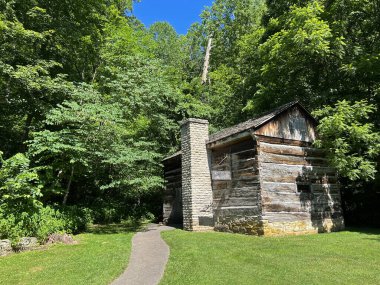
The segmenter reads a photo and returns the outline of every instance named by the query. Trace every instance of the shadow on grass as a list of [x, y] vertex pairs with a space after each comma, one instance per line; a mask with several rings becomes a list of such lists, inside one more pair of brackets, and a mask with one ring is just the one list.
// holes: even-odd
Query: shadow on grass
[[358, 227], [347, 227], [345, 230], [345, 231], [358, 233], [361, 234], [365, 234], [370, 236], [371, 237], [367, 238], [366, 239], [378, 241], [380, 242], [380, 228], [374, 228], [362, 227], [364, 228]]
[[130, 220], [115, 224], [109, 224], [103, 225], [97, 224], [89, 226], [87, 232], [95, 234], [107, 234], [126, 233], [135, 232], [141, 230], [147, 225], [148, 221], [138, 220]]

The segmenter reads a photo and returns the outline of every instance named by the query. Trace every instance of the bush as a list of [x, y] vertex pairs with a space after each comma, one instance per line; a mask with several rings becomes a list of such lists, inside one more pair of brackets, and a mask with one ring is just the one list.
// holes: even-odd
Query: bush
[[43, 207], [31, 214], [26, 212], [18, 213], [17, 214], [0, 212], [0, 237], [11, 239], [13, 243], [18, 242], [19, 238], [29, 236], [37, 237], [40, 242], [44, 241], [49, 234], [59, 232], [65, 232], [67, 228], [66, 223], [59, 211], [53, 209], [49, 207]]
[[41, 191], [42, 187], [42, 184], [39, 179], [36, 169], [30, 168], [30, 160], [24, 155], [19, 153], [6, 160], [2, 160], [2, 154], [0, 151], [0, 160], [1, 164], [0, 173], [0, 205], [3, 211], [11, 214], [33, 213], [43, 206], [39, 199], [42, 195]]
[[86, 230], [89, 224], [93, 223], [93, 211], [87, 208], [76, 206], [66, 206], [61, 209], [64, 221], [65, 221], [66, 228], [66, 232], [69, 233], [76, 234], [82, 232]]
[[49, 235], [55, 233], [67, 233], [76, 234], [87, 229], [87, 225], [92, 222], [92, 212], [88, 209], [74, 206], [72, 207], [67, 207], [61, 211], [48, 207], [43, 207], [34, 213], [31, 214], [26, 212], [17, 215], [13, 214], [5, 214], [4, 212], [0, 212], [0, 238], [7, 238], [12, 240], [12, 242], [17, 242], [19, 238], [29, 236], [37, 237], [40, 242], [44, 242]]

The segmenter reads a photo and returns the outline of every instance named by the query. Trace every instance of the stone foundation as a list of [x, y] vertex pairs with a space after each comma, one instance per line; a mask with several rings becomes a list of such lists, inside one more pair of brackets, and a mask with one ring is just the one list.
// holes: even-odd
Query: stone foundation
[[263, 230], [264, 236], [272, 236], [295, 235], [312, 234], [330, 232], [339, 231], [344, 230], [344, 222], [343, 218], [337, 218], [335, 219], [325, 219], [322, 221], [305, 221], [283, 222], [273, 222], [263, 221]]
[[258, 221], [242, 221], [236, 220], [238, 221], [231, 221], [227, 223], [219, 224], [218, 224], [214, 227], [215, 231], [226, 232], [243, 234], [250, 235], [254, 235], [259, 236], [264, 234], [263, 230], [263, 226], [262, 222]]

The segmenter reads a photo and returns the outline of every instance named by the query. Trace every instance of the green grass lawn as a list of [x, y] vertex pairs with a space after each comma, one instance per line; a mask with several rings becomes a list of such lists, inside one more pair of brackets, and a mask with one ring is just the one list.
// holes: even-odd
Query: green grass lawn
[[112, 226], [100, 226], [92, 228], [91, 232], [78, 235], [74, 238], [79, 242], [75, 245], [54, 245], [46, 249], [15, 254], [5, 257], [0, 257], [0, 284], [8, 285], [17, 284], [45, 284], [54, 285], [65, 284], [63, 285], [100, 284], [105, 285], [120, 275], [127, 266], [131, 248], [131, 240], [133, 233], [129, 225], [116, 225]]
[[217, 233], [194, 233], [177, 230], [169, 232], [163, 232], [162, 235], [170, 247], [171, 252], [166, 272], [161, 284], [240, 284], [380, 284], [380, 231], [373, 230], [363, 231], [357, 231], [353, 230], [336, 233], [300, 236], [276, 237], [256, 237], [233, 234]]

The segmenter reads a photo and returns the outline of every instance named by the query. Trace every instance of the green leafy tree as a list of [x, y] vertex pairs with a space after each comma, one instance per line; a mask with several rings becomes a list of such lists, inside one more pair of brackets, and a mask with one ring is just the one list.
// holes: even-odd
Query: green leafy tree
[[270, 36], [266, 41], [258, 46], [258, 53], [259, 65], [255, 67], [259, 69], [260, 73], [255, 84], [257, 88], [253, 97], [249, 102], [246, 109], [257, 113], [264, 109], [270, 109], [293, 100], [299, 100], [306, 106], [310, 108], [322, 104], [334, 96], [336, 78], [334, 74], [328, 71], [339, 68], [339, 60], [343, 55], [344, 42], [340, 36], [336, 36], [331, 29], [328, 22], [322, 19], [323, 7], [317, 2], [313, 2], [305, 7], [292, 6], [289, 12], [282, 17], [270, 20], [269, 26], [277, 26], [279, 31]]
[[375, 178], [376, 170], [376, 161], [380, 153], [380, 133], [375, 130], [374, 124], [370, 122], [370, 118], [377, 110], [375, 106], [363, 100], [353, 103], [345, 100], [337, 102], [333, 107], [327, 106], [312, 113], [321, 120], [318, 127], [319, 137], [315, 144], [327, 150], [329, 159], [343, 177], [346, 177], [352, 181], [363, 180], [370, 180]]
[[121, 104], [107, 99], [97, 92], [89, 87], [83, 87], [76, 91], [70, 101], [66, 101], [50, 112], [45, 122], [49, 128], [33, 134], [33, 138], [30, 142], [30, 152], [38, 164], [51, 166], [62, 188], [63, 204], [67, 202], [70, 192], [75, 184], [76, 196], [85, 197], [87, 191], [94, 189], [107, 189], [111, 188], [115, 191], [137, 191], [148, 190], [161, 185], [161, 178], [155, 176], [151, 169], [155, 165], [158, 154], [154, 152], [150, 143], [133, 141], [136, 130], [132, 129], [140, 123], [142, 128], [145, 122], [128, 122]]

